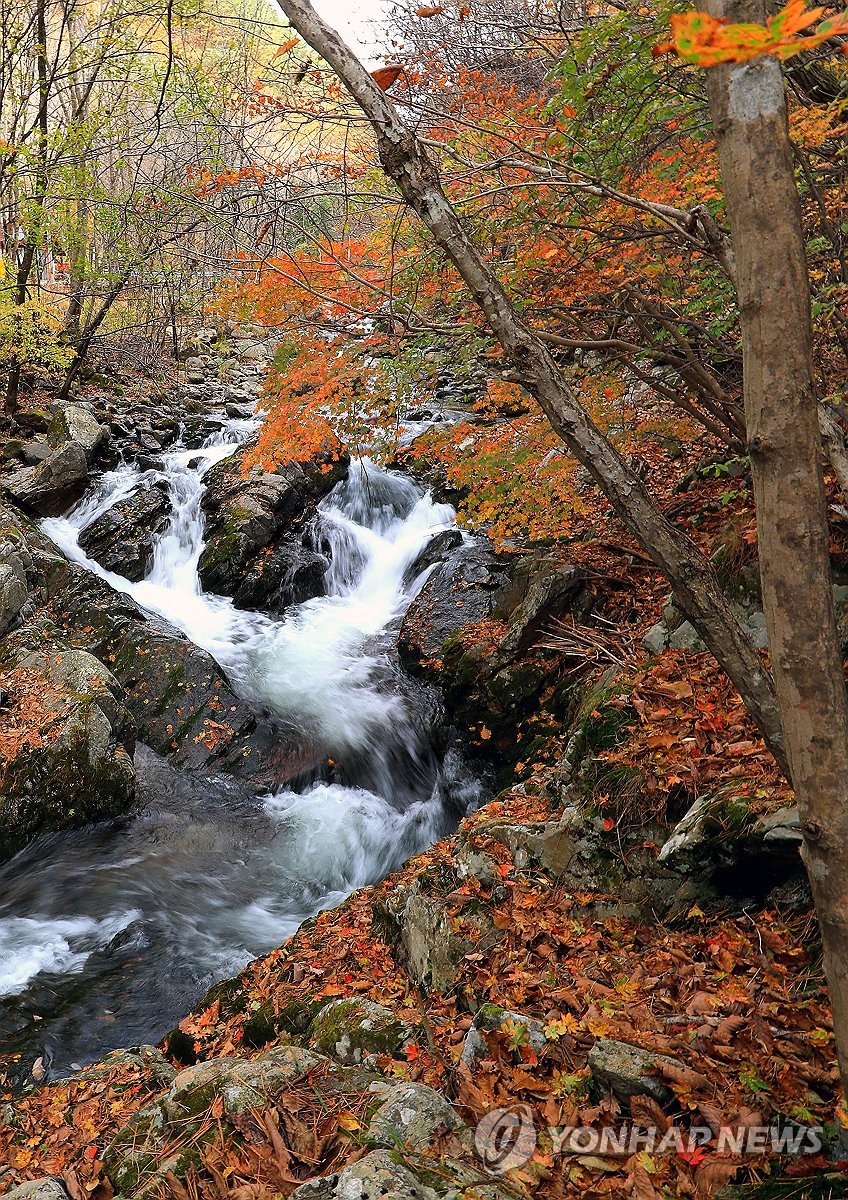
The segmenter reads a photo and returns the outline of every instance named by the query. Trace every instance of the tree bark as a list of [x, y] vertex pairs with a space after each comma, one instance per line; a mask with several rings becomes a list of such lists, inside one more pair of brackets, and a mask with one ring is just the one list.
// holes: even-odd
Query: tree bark
[[778, 761], [785, 767], [779, 714], [771, 680], [758, 654], [736, 620], [713, 571], [689, 537], [665, 518], [639, 479], [582, 408], [541, 339], [518, 316], [506, 292], [475, 245], [443, 192], [439, 175], [420, 140], [403, 124], [396, 110], [353, 53], [306, 0], [281, 0], [281, 6], [293, 27], [330, 65], [373, 126], [382, 165], [406, 203], [423, 221], [460, 274], [522, 380], [568, 448], [588, 470], [616, 512], [670, 582], [676, 600], [734, 684]]
[[[746, 63], [709, 68], [708, 87], [734, 248], [743, 345], [744, 397], [757, 512], [763, 601], [787, 758], [801, 816], [806, 860], [821, 929], [843, 1085], [848, 1096], [848, 717], [843, 661], [833, 608], [819, 412], [812, 361], [812, 323], [800, 203], [795, 183], [783, 80], [778, 60], [765, 56]], [[764, 13], [752, 0], [712, 0], [710, 13], [737, 21], [763, 21]]]

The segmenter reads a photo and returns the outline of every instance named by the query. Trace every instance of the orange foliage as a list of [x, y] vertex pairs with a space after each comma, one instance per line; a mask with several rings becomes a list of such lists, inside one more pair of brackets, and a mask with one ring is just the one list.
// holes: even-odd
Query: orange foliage
[[753, 23], [734, 23], [697, 11], [671, 16], [673, 40], [654, 49], [657, 55], [673, 51], [686, 61], [704, 67], [731, 62], [744, 62], [763, 54], [770, 54], [784, 60], [805, 51], [813, 50], [837, 36], [848, 34], [848, 12], [821, 21], [811, 34], [796, 36], [819, 20], [826, 10], [822, 7], [805, 9], [805, 0], [789, 0], [788, 4], [776, 14], [768, 18], [764, 25]]

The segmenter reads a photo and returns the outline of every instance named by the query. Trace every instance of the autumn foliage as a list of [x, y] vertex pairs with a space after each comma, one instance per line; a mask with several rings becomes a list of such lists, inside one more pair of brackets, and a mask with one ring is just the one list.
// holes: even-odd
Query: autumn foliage
[[[784, 61], [800, 53], [814, 50], [836, 37], [848, 34], [848, 12], [819, 21], [826, 11], [825, 7], [805, 8], [805, 0], [791, 0], [787, 5], [761, 25], [754, 23], [734, 23], [713, 17], [707, 13], [694, 11], [671, 16], [673, 40], [654, 49], [659, 54], [674, 50], [684, 61], [705, 67], [731, 62], [744, 62], [763, 54], [771, 54]], [[811, 33], [802, 33], [817, 22], [816, 27]]]

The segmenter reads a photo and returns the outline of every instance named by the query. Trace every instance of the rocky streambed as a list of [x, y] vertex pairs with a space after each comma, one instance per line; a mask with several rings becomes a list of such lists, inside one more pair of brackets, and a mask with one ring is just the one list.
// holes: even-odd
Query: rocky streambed
[[[203, 420], [160, 422], [167, 434], [155, 448], [93, 404], [69, 404], [49, 414], [44, 460], [6, 472], [0, 533], [3, 699], [11, 729], [0, 796], [0, 854], [10, 860], [0, 873], [0, 1036], [28, 1069], [36, 1057], [52, 1072], [68, 1071], [112, 1047], [160, 1036], [212, 982], [285, 939], [305, 917], [378, 878], [451, 827], [480, 797], [482, 790], [446, 738], [438, 696], [429, 685], [406, 675], [397, 663], [396, 636], [405, 610], [436, 563], [463, 539], [453, 530], [454, 513], [410, 479], [364, 461], [304, 464], [242, 474], [239, 458], [257, 423], [243, 404], [251, 386], [241, 379], [236, 403], [219, 391]], [[79, 478], [56, 481], [60, 465], [79, 460]]]

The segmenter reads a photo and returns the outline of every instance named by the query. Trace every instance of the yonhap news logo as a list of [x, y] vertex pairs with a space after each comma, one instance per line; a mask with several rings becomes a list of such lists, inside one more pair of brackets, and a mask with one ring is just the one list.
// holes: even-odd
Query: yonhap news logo
[[475, 1133], [475, 1145], [477, 1152], [487, 1169], [495, 1173], [503, 1173], [523, 1165], [532, 1158], [537, 1142], [534, 1118], [530, 1106], [523, 1104], [518, 1104], [510, 1107], [494, 1109], [485, 1115], [478, 1124]]
[[[555, 1157], [565, 1155], [629, 1156], [644, 1151], [654, 1154], [675, 1154], [690, 1160], [708, 1153], [718, 1156], [775, 1154], [780, 1155], [816, 1155], [824, 1146], [822, 1128], [793, 1125], [779, 1126], [722, 1126], [717, 1131], [707, 1126], [678, 1127], [640, 1126], [628, 1123], [618, 1127], [546, 1127], [542, 1134], [546, 1150]], [[475, 1131], [475, 1146], [480, 1159], [490, 1172], [500, 1174], [524, 1165], [532, 1159], [539, 1140], [532, 1111], [528, 1105], [518, 1104], [492, 1110], [481, 1119]]]

